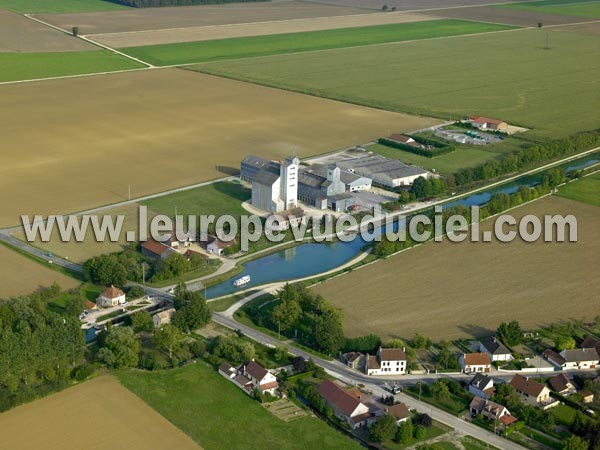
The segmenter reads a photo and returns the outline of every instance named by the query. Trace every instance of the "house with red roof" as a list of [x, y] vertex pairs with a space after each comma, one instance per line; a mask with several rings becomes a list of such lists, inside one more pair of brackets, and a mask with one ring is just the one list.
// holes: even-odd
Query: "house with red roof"
[[470, 121], [471, 125], [479, 129], [484, 130], [489, 130], [505, 132], [508, 130], [508, 124], [501, 120], [484, 117], [478, 116], [471, 116]]
[[323, 380], [319, 385], [318, 392], [328, 406], [332, 408], [335, 416], [339, 419], [348, 423], [351, 428], [356, 429], [364, 426], [368, 426], [372, 418], [371, 412], [369, 407], [363, 403], [359, 399], [337, 384], [329, 380]]
[[126, 297], [124, 292], [112, 285], [104, 291], [97, 297], [96, 301], [96, 305], [100, 307], [112, 307], [124, 304], [126, 301]]
[[478, 373], [489, 372], [491, 367], [491, 361], [489, 353], [479, 352], [477, 353], [465, 353], [459, 357], [459, 364], [461, 368], [464, 373]]

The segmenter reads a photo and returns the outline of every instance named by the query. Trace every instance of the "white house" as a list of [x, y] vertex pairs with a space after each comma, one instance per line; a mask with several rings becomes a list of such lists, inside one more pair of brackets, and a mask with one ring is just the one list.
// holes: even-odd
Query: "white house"
[[123, 291], [111, 285], [111, 286], [101, 293], [99, 297], [98, 296], [96, 300], [96, 304], [101, 307], [112, 307], [125, 304], [126, 300], [126, 296]]
[[208, 244], [207, 242], [206, 247], [207, 253], [218, 255], [220, 256], [224, 254], [225, 249], [235, 244], [235, 240], [226, 242], [221, 240], [217, 237], [209, 236]]
[[276, 377], [271, 373], [253, 360], [243, 365], [240, 370], [241, 374], [246, 377], [251, 381], [253, 389], [257, 389], [262, 393], [267, 392], [274, 396], [279, 386]]
[[171, 318], [174, 313], [175, 313], [175, 309], [174, 308], [170, 308], [158, 313], [153, 316], [153, 320], [154, 326], [155, 328], [159, 328], [171, 322]]
[[393, 348], [382, 348], [380, 347], [376, 355], [366, 355], [365, 362], [365, 373], [368, 375], [383, 375], [404, 374], [406, 371], [407, 361], [405, 349]]
[[468, 353], [464, 354], [459, 357], [459, 364], [461, 368], [464, 373], [478, 373], [489, 372], [491, 367], [491, 363], [489, 354], [480, 352], [478, 353]]
[[474, 397], [469, 407], [471, 414], [480, 414], [485, 418], [489, 420], [498, 420], [502, 425], [507, 426], [517, 421], [517, 419], [511, 415], [508, 409], [502, 405], [479, 397]]
[[513, 357], [510, 351], [504, 344], [495, 338], [489, 338], [479, 342], [479, 352], [485, 352], [489, 354], [492, 362], [499, 361], [511, 361]]
[[577, 370], [594, 369], [600, 364], [600, 356], [595, 348], [580, 348], [578, 349], [563, 350], [562, 352], [558, 353], [548, 349], [543, 352], [544, 357], [555, 366], [560, 367], [565, 370]]
[[554, 402], [550, 395], [550, 390], [543, 384], [531, 379], [521, 376], [523, 375], [516, 374], [511, 380], [510, 384], [526, 403], [535, 406], [540, 406], [544, 407], [549, 406]]
[[489, 377], [481, 373], [477, 373], [471, 381], [468, 386], [469, 392], [478, 397], [485, 399], [489, 399], [493, 395], [494, 391], [494, 384], [492, 378]]
[[351, 394], [335, 383], [329, 380], [323, 380], [318, 387], [318, 392], [328, 406], [332, 408], [335, 416], [339, 419], [348, 423], [353, 430], [366, 425], [371, 417], [371, 413], [369, 407], [361, 402], [357, 397]]

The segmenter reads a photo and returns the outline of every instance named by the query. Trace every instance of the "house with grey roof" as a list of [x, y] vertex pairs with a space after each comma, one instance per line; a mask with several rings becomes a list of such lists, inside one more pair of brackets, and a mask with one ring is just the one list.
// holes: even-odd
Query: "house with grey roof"
[[479, 351], [488, 353], [492, 362], [499, 361], [509, 361], [513, 359], [513, 357], [509, 349], [500, 341], [494, 337], [490, 338], [484, 339], [479, 342]]
[[478, 397], [485, 399], [491, 398], [494, 393], [494, 383], [491, 377], [488, 376], [481, 373], [477, 373], [470, 382], [468, 388], [469, 392]]
[[544, 357], [555, 366], [560, 367], [564, 370], [575, 370], [596, 369], [600, 362], [600, 357], [595, 348], [580, 348], [578, 349], [574, 349], [564, 350], [558, 353], [548, 349], [543, 352]]

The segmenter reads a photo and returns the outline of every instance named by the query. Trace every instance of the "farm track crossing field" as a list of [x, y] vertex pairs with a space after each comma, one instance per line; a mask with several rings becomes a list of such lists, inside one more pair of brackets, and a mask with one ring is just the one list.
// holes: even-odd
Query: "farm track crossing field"
[[498, 7], [512, 9], [520, 11], [529, 11], [561, 15], [574, 16], [592, 18], [600, 18], [600, 1], [596, 0], [587, 1], [583, 0], [542, 0], [542, 1], [505, 5], [498, 5]]
[[96, 50], [99, 48], [84, 41], [65, 34], [20, 15], [7, 11], [0, 10], [0, 53], [7, 52], [66, 52], [92, 50]]
[[96, 11], [114, 11], [127, 10], [131, 8], [104, 0], [0, 0], [0, 9], [4, 9], [20, 13], [72, 13]]
[[204, 362], [199, 362], [195, 364], [172, 370], [150, 372], [132, 371], [122, 371], [116, 374], [123, 384], [171, 422], [181, 429], [206, 449], [214, 450], [239, 449], [277, 449], [284, 450], [313, 448], [318, 449], [340, 449], [357, 450], [361, 448], [358, 444], [314, 416], [302, 417], [286, 422], [278, 418], [215, 371]]
[[[102, 449], [121, 450], [163, 450], [167, 449], [188, 450], [201, 450], [199, 446], [167, 420], [126, 389], [113, 376], [102, 376], [60, 392], [0, 414], [0, 431], [3, 437], [0, 445], [1, 449], [20, 450], [42, 449], [47, 450], [98, 450]], [[101, 418], [102, 426], [96, 421]], [[31, 432], [34, 425], [36, 432]]]
[[23, 295], [29, 294], [41, 287], [46, 287], [52, 285], [55, 281], [65, 290], [78, 286], [81, 282], [44, 266], [8, 248], [4, 245], [0, 243], [0, 272], [2, 275], [2, 283], [0, 283], [0, 298], [8, 298], [12, 296]]
[[585, 202], [593, 205], [600, 206], [600, 172], [585, 178], [568, 184], [559, 188], [559, 195], [563, 197], [578, 201]]
[[[524, 135], [539, 138], [556, 138], [579, 131], [597, 128], [599, 119], [597, 106], [600, 99], [600, 37], [547, 30], [519, 29], [505, 32], [365, 47], [202, 64], [187, 68], [205, 72], [335, 99], [387, 109], [453, 119], [470, 115], [481, 115], [502, 119], [513, 124], [533, 129]], [[546, 32], [550, 33], [551, 50], [545, 49]]]
[[[313, 289], [345, 312], [345, 331], [350, 337], [374, 333], [381, 335], [384, 339], [398, 337], [411, 338], [417, 331], [435, 340], [488, 335], [503, 321], [518, 320], [526, 329], [563, 319], [573, 318], [591, 320], [600, 313], [600, 305], [591, 300], [600, 287], [600, 278], [596, 276], [597, 256], [600, 251], [600, 208], [558, 197], [549, 197], [510, 211], [517, 220], [528, 213], [539, 217], [545, 214], [574, 214], [578, 222], [578, 243], [527, 243], [517, 240], [510, 243], [491, 242], [487, 243], [452, 243], [448, 241], [425, 244], [318, 285]], [[487, 220], [481, 224], [481, 230], [491, 230], [494, 222]]]
[[402, 13], [390, 13], [388, 14], [366, 14], [318, 18], [287, 20], [267, 22], [219, 25], [215, 26], [195, 27], [137, 32], [113, 33], [88, 36], [93, 40], [115, 48], [211, 40], [241, 37], [293, 33], [332, 29], [359, 27], [395, 23], [415, 22], [427, 20], [432, 20], [432, 17], [418, 14]]
[[424, 128], [438, 122], [432, 119], [393, 113], [341, 103], [177, 69], [162, 69], [70, 79], [0, 86], [0, 134], [3, 140], [2, 163], [0, 167], [0, 191], [10, 193], [0, 211], [0, 227], [19, 224], [21, 214], [57, 214], [73, 212], [127, 200], [129, 184], [133, 198], [235, 174], [243, 157], [251, 152], [268, 158], [280, 158], [295, 152], [300, 158], [370, 141], [388, 130], [407, 131]]
[[0, 82], [5, 82], [86, 74], [136, 69], [144, 66], [125, 57], [106, 50], [93, 51], [52, 53], [0, 53]]
[[120, 51], [156, 65], [169, 65], [234, 59], [349, 47], [432, 38], [506, 30], [512, 28], [508, 26], [448, 19], [440, 20], [382, 25], [364, 27], [262, 36], [258, 36], [207, 41], [126, 48]]
[[[155, 30], [230, 24], [277, 21], [282, 20], [340, 16], [371, 13], [370, 11], [357, 8], [349, 8], [305, 2], [287, 1], [278, 1], [274, 2], [241, 3], [217, 5], [206, 5], [179, 7], [129, 8], [125, 11], [73, 14], [51, 14], [37, 16], [43, 20], [64, 29], [69, 29], [74, 25], [78, 25], [82, 34], [91, 34]], [[21, 0], [11, 0], [16, 2]]]

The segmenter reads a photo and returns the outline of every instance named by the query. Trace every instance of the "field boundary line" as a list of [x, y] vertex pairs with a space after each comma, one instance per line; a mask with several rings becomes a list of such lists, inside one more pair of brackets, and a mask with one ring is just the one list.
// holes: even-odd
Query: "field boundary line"
[[41, 78], [9, 81], [0, 82], [0, 86], [5, 85], [16, 84], [20, 84], [34, 82], [50, 81], [55, 80], [74, 78], [91, 77], [91, 76], [106, 75], [124, 73], [140, 71], [146, 71], [156, 69], [156, 67], [143, 67], [141, 68], [125, 69], [112, 71], [98, 72], [89, 73], [81, 74], [67, 75], [52, 77]]
[[[378, 46], [408, 44], [418, 42], [423, 42], [435, 40], [448, 39], [484, 35], [498, 33], [502, 33], [536, 29], [536, 27], [521, 27], [512, 25], [500, 24], [502, 25], [514, 27], [514, 28], [503, 30], [498, 30], [465, 34], [417, 39], [360, 45], [324, 49], [308, 50], [286, 53], [282, 53], [270, 55], [235, 58], [200, 62], [175, 64], [162, 66], [154, 66], [157, 68], [162, 68], [185, 67], [195, 65], [201, 65], [226, 62], [263, 58], [312, 53], [335, 51], [351, 49], [366, 48]], [[491, 21], [486, 23], [494, 24]], [[220, 77], [223, 75], [216, 75]]]
[[[144, 65], [148, 68], [153, 68], [153, 65], [140, 59], [124, 53], [106, 45], [96, 42], [84, 36], [77, 36], [76, 38], [80, 39], [93, 45], [97, 46], [114, 53]], [[31, 20], [61, 32], [67, 35], [72, 36], [68, 31], [37, 18], [29, 14], [24, 14], [23, 16]]]

